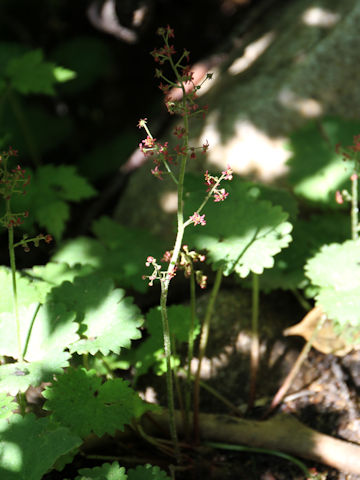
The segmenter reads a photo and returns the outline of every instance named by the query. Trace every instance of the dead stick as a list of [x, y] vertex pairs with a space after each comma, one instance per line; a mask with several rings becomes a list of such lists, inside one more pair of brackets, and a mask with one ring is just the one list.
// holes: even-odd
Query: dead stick
[[[239, 444], [276, 450], [322, 463], [347, 473], [360, 474], [360, 445], [353, 444], [318, 432], [304, 425], [293, 417], [280, 414], [265, 421], [246, 420], [224, 415], [200, 414], [199, 420], [201, 438], [211, 441], [224, 442], [237, 445]], [[151, 414], [155, 421], [163, 428], [167, 428], [168, 422], [168, 416], [166, 411], [159, 415]], [[181, 432], [181, 414], [176, 411], [176, 421], [179, 432]]]

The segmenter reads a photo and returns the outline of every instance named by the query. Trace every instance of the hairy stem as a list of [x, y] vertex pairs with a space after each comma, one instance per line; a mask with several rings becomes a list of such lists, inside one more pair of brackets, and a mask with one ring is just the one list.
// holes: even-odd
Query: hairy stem
[[173, 374], [171, 366], [171, 345], [170, 332], [167, 311], [168, 284], [166, 284], [164, 280], [161, 284], [161, 296], [160, 300], [162, 323], [164, 347], [164, 351], [166, 360], [166, 372], [167, 394], [167, 399], [169, 411], [169, 424], [171, 438], [173, 442], [175, 454], [178, 462], [180, 461], [180, 453], [175, 421], [175, 413], [173, 379]]
[[352, 236], [352, 240], [358, 240], [359, 228], [358, 210], [359, 212], [358, 203], [358, 176], [357, 172], [352, 175], [351, 179], [352, 183], [351, 206], [351, 224]]
[[185, 422], [184, 429], [187, 438], [189, 435], [189, 419], [191, 400], [192, 387], [191, 368], [191, 361], [193, 357], [194, 345], [194, 329], [196, 313], [195, 309], [196, 305], [195, 290], [196, 285], [195, 282], [195, 276], [193, 266], [192, 267], [190, 279], [190, 297], [191, 319], [190, 327], [188, 337], [188, 345], [187, 362], [188, 364], [186, 374], [186, 380], [185, 403]]
[[316, 337], [318, 333], [324, 324], [326, 320], [326, 316], [327, 315], [323, 314], [318, 323], [311, 336], [304, 346], [292, 368], [274, 397], [270, 406], [264, 417], [267, 417], [280, 403], [288, 391], [300, 369], [307, 356]]
[[215, 303], [220, 287], [223, 273], [223, 269], [220, 267], [216, 274], [215, 280], [205, 315], [202, 327], [200, 339], [199, 351], [198, 366], [195, 378], [194, 387], [194, 416], [193, 420], [195, 441], [199, 443], [199, 408], [200, 386], [200, 382], [201, 364], [205, 354], [209, 334], [210, 326], [210, 322], [213, 312]]
[[[19, 315], [18, 310], [17, 282], [16, 279], [16, 264], [14, 246], [14, 234], [13, 227], [9, 225], [8, 230], [8, 245], [10, 262], [12, 282], [12, 289], [13, 305], [15, 317], [17, 335], [18, 353], [19, 362], [23, 361], [23, 355], [21, 341], [21, 332]], [[6, 211], [9, 216], [10, 213], [10, 201], [8, 198], [6, 201]]]
[[252, 276], [252, 323], [251, 346], [250, 373], [250, 383], [248, 405], [249, 410], [253, 408], [255, 399], [256, 391], [256, 381], [259, 364], [259, 334], [258, 330], [259, 310], [259, 276], [253, 273]]

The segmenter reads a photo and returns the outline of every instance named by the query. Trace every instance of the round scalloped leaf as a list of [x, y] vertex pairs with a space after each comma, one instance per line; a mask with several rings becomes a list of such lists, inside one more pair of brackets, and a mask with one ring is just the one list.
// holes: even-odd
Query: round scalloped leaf
[[170, 480], [167, 474], [157, 466], [153, 466], [149, 464], [144, 465], [140, 465], [133, 469], [129, 469], [127, 473], [128, 473], [128, 480]]
[[304, 288], [310, 281], [305, 277], [304, 268], [306, 261], [316, 254], [325, 243], [332, 242], [343, 242], [349, 238], [350, 230], [348, 216], [341, 213], [334, 213], [330, 214], [314, 215], [308, 219], [294, 220], [294, 228], [292, 232], [293, 241], [288, 248], [281, 251], [275, 258], [275, 263], [274, 268], [265, 270], [261, 277], [260, 283], [260, 287], [267, 291], [280, 288], [283, 289], [289, 289]]
[[125, 472], [125, 468], [119, 466], [118, 462], [113, 462], [112, 464], [106, 463], [96, 467], [92, 468], [83, 468], [78, 471], [81, 475], [76, 477], [75, 480], [91, 480], [89, 479], [98, 480], [128, 480], [128, 477]]
[[52, 381], [54, 374], [63, 374], [63, 369], [69, 365], [70, 354], [67, 352], [55, 351], [53, 352], [47, 352], [47, 355], [40, 361], [28, 363], [24, 362], [20, 362], [9, 364], [0, 365], [0, 391], [15, 395], [19, 392], [25, 392], [29, 386], [38, 386], [45, 382]]
[[[27, 306], [35, 302], [44, 302], [48, 286], [47, 286], [45, 282], [37, 281], [32, 281], [28, 278], [25, 277], [18, 272], [16, 272], [17, 293], [18, 299], [18, 306]], [[8, 267], [0, 266], [0, 283], [1, 287], [0, 306], [0, 312], [13, 312], [12, 283], [12, 276], [11, 271]]]
[[321, 306], [328, 316], [330, 318], [336, 323], [340, 331], [343, 332], [343, 328], [349, 327], [349, 337], [351, 337], [354, 333], [359, 331], [360, 323], [360, 302], [359, 287], [357, 287], [345, 291], [341, 290], [336, 290], [332, 288], [322, 288], [316, 298], [316, 303]]
[[125, 227], [106, 217], [103, 217], [94, 223], [93, 230], [99, 240], [83, 237], [79, 237], [64, 243], [58, 252], [53, 256], [52, 261], [65, 262], [72, 266], [78, 263], [85, 265], [91, 265], [99, 272], [116, 281], [120, 286], [133, 288], [144, 293], [148, 287], [147, 283], [142, 279], [142, 275], [146, 272], [145, 259], [150, 254], [156, 258], [161, 257], [166, 249], [162, 239], [157, 238], [143, 230]]
[[[136, 369], [136, 378], [146, 373], [151, 367], [156, 375], [161, 375], [166, 372], [166, 360], [164, 356], [163, 337], [162, 323], [160, 307], [153, 307], [146, 315], [146, 326], [148, 335], [141, 343], [138, 347], [127, 352], [125, 352], [122, 358], [130, 362]], [[178, 342], [187, 342], [191, 321], [191, 311], [189, 307], [181, 305], [173, 305], [168, 308], [168, 317], [170, 332]], [[194, 336], [196, 338], [200, 331], [199, 320], [195, 317]], [[180, 363], [179, 359], [174, 356], [173, 360], [176, 364]]]
[[[39, 361], [44, 359], [50, 353], [62, 351], [79, 338], [76, 332], [78, 327], [74, 320], [76, 315], [72, 312], [66, 311], [65, 306], [61, 304], [47, 303], [45, 305], [33, 304], [27, 307], [19, 308], [20, 332], [22, 349], [25, 361]], [[0, 350], [1, 354], [15, 358], [19, 357], [16, 328], [14, 326], [15, 322], [13, 313], [0, 313], [0, 330], [2, 334], [0, 337]]]
[[72, 266], [66, 263], [48, 262], [46, 265], [36, 266], [30, 269], [26, 269], [25, 271], [28, 276], [35, 280], [43, 280], [47, 285], [47, 294], [55, 286], [59, 285], [65, 281], [69, 281], [72, 282], [76, 277], [89, 275], [94, 269], [89, 265], [82, 265], [78, 263]]
[[52, 262], [66, 263], [72, 267], [77, 264], [86, 265], [90, 265], [97, 269], [100, 269], [102, 265], [102, 260], [107, 254], [105, 247], [98, 241], [92, 238], [79, 236], [76, 239], [65, 241], [52, 258]]
[[[172, 305], [167, 308], [169, 326], [171, 334], [180, 342], [188, 342], [188, 333], [190, 329], [191, 321], [191, 311], [190, 307], [182, 305]], [[150, 335], [161, 339], [162, 342], [162, 327], [161, 310], [159, 306], [149, 309], [149, 311], [146, 315], [146, 327]], [[199, 333], [199, 321], [197, 317], [195, 318], [194, 333], [196, 337]]]
[[13, 413], [17, 408], [18, 410], [18, 404], [15, 402], [13, 397], [8, 395], [7, 393], [0, 393], [0, 419], [5, 419], [13, 415]]
[[[211, 198], [203, 210], [207, 222], [205, 226], [189, 226], [185, 233], [185, 241], [199, 249], [204, 249], [208, 251], [207, 258], [215, 270], [221, 267], [226, 276], [235, 271], [240, 277], [245, 278], [250, 272], [261, 274], [265, 268], [271, 268], [274, 264], [274, 256], [284, 248], [288, 246], [292, 239], [290, 233], [293, 225], [286, 221], [288, 214], [279, 206], [272, 206], [271, 202], [254, 199], [246, 184], [236, 179], [230, 184], [224, 182], [224, 187], [229, 192], [229, 196], [223, 203], [215, 203]], [[187, 194], [186, 205], [187, 213], [185, 218], [193, 213], [200, 205], [205, 191], [198, 191]]]
[[37, 419], [32, 413], [22, 416], [17, 414], [13, 415], [7, 420], [0, 419], [1, 454], [0, 459], [0, 477], [4, 480], [41, 480], [46, 472], [53, 466], [57, 459], [71, 451], [81, 444], [81, 439], [65, 427], [54, 424], [49, 417]]
[[336, 208], [335, 195], [336, 190], [350, 189], [350, 183], [349, 179], [353, 168], [352, 162], [343, 162], [341, 155], [336, 154], [335, 149], [338, 142], [343, 146], [351, 145], [353, 141], [353, 136], [359, 133], [360, 121], [350, 121], [337, 118], [325, 118], [320, 121], [316, 120], [310, 123], [293, 133], [290, 139], [290, 148], [293, 152], [293, 156], [288, 161], [290, 168], [289, 180], [294, 186], [295, 193], [313, 201], [324, 203]]
[[337, 291], [349, 291], [360, 287], [360, 240], [349, 240], [341, 244], [336, 244], [326, 245], [311, 259], [307, 263], [305, 267], [306, 274], [310, 279], [312, 283], [321, 287], [329, 287]]
[[70, 311], [76, 312], [78, 321], [81, 326], [81, 332], [84, 338], [70, 345], [70, 351], [81, 354], [88, 353], [94, 355], [99, 351], [106, 355], [110, 352], [119, 353], [121, 348], [130, 348], [132, 340], [140, 338], [141, 334], [139, 327], [144, 323], [140, 310], [129, 297], [125, 297], [125, 292], [120, 289], [114, 289], [112, 280], [101, 275], [91, 274], [87, 276], [75, 278], [73, 283], [65, 282], [52, 290], [50, 297], [56, 301], [62, 301]]
[[145, 230], [123, 226], [108, 217], [102, 217], [93, 224], [92, 230], [98, 238], [107, 248], [107, 252], [102, 265], [104, 270], [122, 286], [135, 288], [138, 291], [146, 291], [148, 287], [142, 276], [146, 270], [145, 265], [145, 260], [149, 254], [156, 258], [161, 258], [166, 248], [163, 239], [156, 237]]
[[83, 437], [92, 432], [101, 437], [105, 433], [114, 434], [116, 429], [123, 431], [125, 424], [130, 424], [132, 419], [139, 417], [146, 411], [156, 408], [143, 402], [136, 392], [129, 387], [129, 383], [119, 378], [108, 380], [103, 383], [94, 370], [89, 371], [83, 369], [68, 369], [66, 373], [58, 377], [56, 381], [43, 392], [43, 396], [47, 399], [43, 408], [51, 410], [55, 419]]

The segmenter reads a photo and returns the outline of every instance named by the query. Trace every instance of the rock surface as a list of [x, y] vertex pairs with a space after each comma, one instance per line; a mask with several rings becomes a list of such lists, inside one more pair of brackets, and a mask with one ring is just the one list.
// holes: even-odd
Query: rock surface
[[[298, 0], [291, 2], [275, 3], [243, 37], [237, 38], [236, 31], [229, 34], [233, 49], [221, 57], [222, 61], [214, 69], [214, 78], [208, 91], [202, 97], [200, 101], [209, 105], [209, 113], [206, 119], [193, 119], [191, 145], [198, 146], [208, 140], [211, 146], [205, 163], [203, 156], [189, 165], [190, 170], [201, 172], [208, 168], [213, 171], [220, 171], [229, 163], [236, 173], [270, 183], [286, 184], [287, 167], [286, 163], [289, 153], [286, 149], [286, 139], [293, 130], [305, 124], [309, 119], [320, 118], [324, 115], [335, 115], [347, 118], [357, 118], [360, 107], [358, 53], [360, 49], [360, 37], [357, 32], [360, 21], [360, 3], [353, 0], [323, 0], [315, 4], [310, 0]], [[124, 224], [146, 228], [155, 233], [172, 237], [171, 228], [176, 208], [176, 192], [170, 180], [159, 181], [150, 175], [150, 163], [146, 163], [131, 176], [126, 192], [116, 208], [116, 219]], [[170, 139], [172, 123], [163, 139]]]

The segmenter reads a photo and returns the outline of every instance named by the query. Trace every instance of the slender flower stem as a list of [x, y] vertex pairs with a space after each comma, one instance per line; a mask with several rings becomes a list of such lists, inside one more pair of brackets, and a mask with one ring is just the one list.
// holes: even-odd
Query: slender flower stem
[[250, 410], [254, 405], [255, 398], [256, 392], [256, 381], [259, 364], [259, 334], [258, 330], [259, 310], [259, 276], [253, 273], [252, 276], [252, 324], [251, 347], [250, 375], [250, 385], [249, 392], [248, 409]]
[[210, 326], [210, 322], [213, 312], [215, 303], [220, 287], [223, 273], [223, 269], [220, 267], [217, 271], [213, 287], [207, 307], [201, 333], [199, 349], [198, 367], [195, 378], [194, 387], [194, 416], [193, 420], [194, 424], [194, 433], [195, 441], [199, 442], [199, 408], [200, 386], [200, 382], [201, 364], [205, 354], [209, 334]]
[[168, 286], [165, 285], [165, 280], [161, 284], [161, 297], [160, 301], [163, 333], [164, 350], [166, 361], [166, 373], [167, 393], [167, 397], [169, 412], [169, 424], [171, 438], [174, 446], [175, 456], [178, 462], [180, 461], [180, 453], [176, 428], [175, 417], [174, 392], [173, 385], [173, 380], [172, 376], [173, 374], [171, 366], [171, 347], [170, 332], [167, 311], [167, 304]]
[[[14, 248], [14, 234], [13, 227], [9, 225], [8, 232], [8, 243], [10, 263], [12, 280], [12, 289], [13, 305], [15, 317], [16, 325], [17, 336], [18, 350], [18, 355], [19, 361], [23, 361], [23, 357], [21, 341], [21, 335], [20, 322], [18, 310], [17, 284], [16, 279], [16, 264]], [[10, 201], [8, 198], [6, 201], [6, 212], [10, 214]]]
[[266, 418], [280, 403], [288, 391], [300, 369], [303, 363], [307, 357], [313, 343], [318, 333], [324, 324], [327, 318], [325, 314], [319, 319], [316, 327], [313, 332], [311, 336], [304, 346], [292, 368], [274, 397], [270, 406], [264, 416]]
[[[176, 459], [180, 464], [180, 452], [176, 428], [174, 399], [173, 378], [172, 379], [173, 372], [171, 366], [171, 348], [170, 333], [167, 312], [167, 302], [169, 285], [177, 264], [184, 233], [183, 203], [184, 181], [188, 154], [181, 156], [180, 170], [178, 178], [177, 188], [178, 192], [177, 217], [177, 234], [172, 255], [165, 278], [161, 282], [161, 301], [160, 301], [162, 321], [164, 341], [164, 349], [166, 360], [167, 369], [166, 374], [169, 415], [171, 437], [173, 442]], [[185, 113], [183, 119], [185, 131], [188, 132], [188, 115], [186, 112], [186, 98], [184, 94], [182, 102]], [[188, 142], [188, 135], [185, 135], [184, 140], [185, 152], [187, 152]], [[176, 75], [179, 76], [172, 60], [170, 62], [172, 65]], [[185, 90], [182, 82], [183, 93], [185, 94]]]
[[351, 177], [352, 184], [351, 203], [351, 222], [352, 236], [352, 240], [357, 240], [359, 235], [359, 223], [358, 214], [359, 210], [358, 205], [358, 175], [356, 171]]
[[187, 369], [186, 374], [186, 381], [185, 404], [185, 423], [184, 428], [187, 438], [189, 435], [189, 421], [191, 398], [192, 389], [191, 366], [191, 361], [193, 357], [194, 343], [194, 329], [196, 313], [195, 309], [196, 305], [195, 290], [196, 292], [195, 276], [193, 268], [193, 264], [192, 266], [190, 280], [190, 300], [191, 316], [191, 320], [188, 337]]

